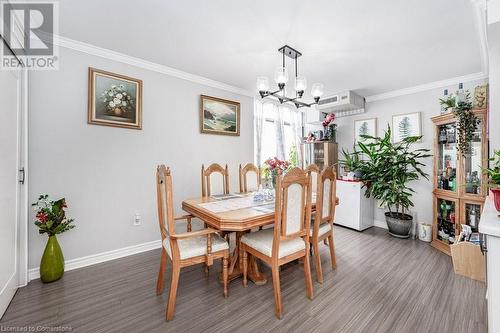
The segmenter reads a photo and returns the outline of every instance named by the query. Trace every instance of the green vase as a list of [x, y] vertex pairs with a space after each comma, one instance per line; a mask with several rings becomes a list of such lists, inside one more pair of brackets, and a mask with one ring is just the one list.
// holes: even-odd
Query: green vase
[[64, 272], [64, 259], [62, 251], [57, 239], [55, 235], [51, 235], [48, 239], [41, 261], [40, 268], [40, 277], [43, 282], [47, 283], [55, 281], [59, 279], [63, 276]]

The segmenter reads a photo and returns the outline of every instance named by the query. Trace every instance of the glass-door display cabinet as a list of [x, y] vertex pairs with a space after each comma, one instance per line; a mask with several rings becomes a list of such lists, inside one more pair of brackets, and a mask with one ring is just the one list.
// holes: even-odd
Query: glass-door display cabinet
[[311, 164], [315, 164], [322, 170], [326, 166], [335, 166], [337, 172], [338, 174], [338, 144], [334, 142], [326, 141], [318, 141], [316, 142], [308, 143], [304, 143], [301, 145], [302, 153], [302, 167], [304, 168]]
[[473, 110], [476, 116], [480, 119], [480, 123], [471, 143], [469, 152], [463, 155], [457, 150], [458, 143], [457, 120], [452, 112], [431, 118], [434, 124], [434, 167], [433, 188], [434, 202], [433, 207], [434, 211], [433, 218], [433, 235], [432, 246], [450, 255], [450, 249], [449, 245], [453, 243], [460, 233], [462, 223], [471, 226], [473, 233], [478, 231], [479, 219], [487, 192], [486, 187], [487, 177], [482, 172], [482, 168], [487, 167], [487, 138], [486, 133], [487, 109]]

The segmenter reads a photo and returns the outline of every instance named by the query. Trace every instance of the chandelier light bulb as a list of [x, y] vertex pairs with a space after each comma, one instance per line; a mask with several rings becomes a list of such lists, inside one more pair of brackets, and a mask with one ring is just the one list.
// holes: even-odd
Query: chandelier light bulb
[[283, 86], [288, 82], [288, 78], [289, 78], [287, 69], [284, 67], [280, 67], [276, 69], [274, 78], [276, 83], [279, 85], [283, 85]]
[[311, 93], [314, 98], [318, 98], [322, 96], [324, 91], [324, 85], [320, 83], [314, 83], [312, 86]]
[[298, 92], [302, 91], [303, 93], [307, 88], [307, 81], [305, 77], [303, 76], [297, 76], [295, 79], [295, 90]]
[[257, 90], [260, 92], [265, 92], [269, 91], [269, 82], [268, 78], [264, 76], [259, 76], [261, 77], [257, 77]]

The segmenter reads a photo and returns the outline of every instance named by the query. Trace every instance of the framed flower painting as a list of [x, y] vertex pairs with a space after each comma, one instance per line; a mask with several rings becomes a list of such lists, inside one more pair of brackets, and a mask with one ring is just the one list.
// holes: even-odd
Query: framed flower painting
[[137, 129], [142, 129], [142, 81], [137, 79], [96, 69], [89, 67], [88, 116], [88, 123], [92, 124], [117, 127]]

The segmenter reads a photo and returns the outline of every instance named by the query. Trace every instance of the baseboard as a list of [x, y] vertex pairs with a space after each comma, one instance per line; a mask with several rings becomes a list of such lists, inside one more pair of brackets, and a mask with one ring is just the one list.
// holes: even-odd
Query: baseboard
[[[96, 254], [78, 258], [73, 259], [65, 261], [65, 271], [68, 271], [116, 259], [140, 253], [156, 249], [161, 247], [161, 240], [157, 240], [149, 242], [140, 244], [104, 252]], [[39, 266], [35, 268], [29, 269], [28, 273], [28, 277], [29, 281], [40, 278]]]
[[388, 229], [387, 225], [385, 221], [374, 220], [374, 226], [386, 229]]

